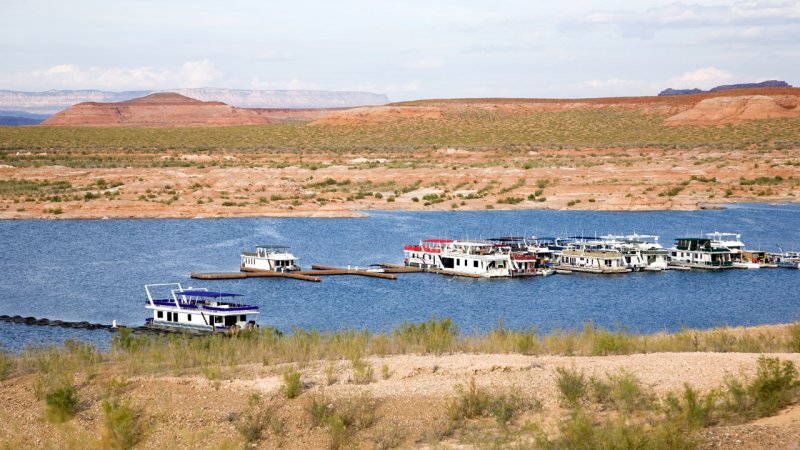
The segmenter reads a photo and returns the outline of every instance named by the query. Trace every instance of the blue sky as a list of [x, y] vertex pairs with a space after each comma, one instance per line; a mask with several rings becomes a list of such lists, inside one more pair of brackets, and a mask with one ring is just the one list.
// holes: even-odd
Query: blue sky
[[654, 94], [667, 87], [684, 88], [778, 79], [800, 85], [800, 1], [596, 1], [440, 0], [377, 1], [357, 0], [319, 1], [300, 0], [286, 1], [229, 0], [222, 2], [174, 0], [0, 0], [0, 89], [26, 90], [71, 89], [131, 90], [188, 87], [219, 87], [253, 89], [363, 90], [387, 94], [393, 100], [464, 97], [524, 97], [567, 98]]

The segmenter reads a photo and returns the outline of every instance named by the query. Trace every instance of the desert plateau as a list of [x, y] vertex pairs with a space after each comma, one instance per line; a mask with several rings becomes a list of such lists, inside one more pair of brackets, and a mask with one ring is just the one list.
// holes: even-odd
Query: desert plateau
[[633, 97], [567, 100], [541, 99], [487, 99], [427, 100], [357, 108], [289, 110], [233, 108], [220, 103], [200, 102], [167, 93], [121, 103], [75, 105], [37, 126], [0, 128], [0, 217], [7, 219], [42, 218], [270, 217], [354, 217], [376, 210], [577, 209], [598, 210], [691, 210], [731, 202], [795, 202], [800, 191], [800, 88], [759, 88], [667, 97]]

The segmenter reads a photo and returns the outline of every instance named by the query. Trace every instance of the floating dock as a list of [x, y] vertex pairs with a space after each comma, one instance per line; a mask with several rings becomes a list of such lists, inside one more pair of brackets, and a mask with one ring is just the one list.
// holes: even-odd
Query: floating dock
[[191, 273], [190, 278], [209, 280], [239, 279], [261, 277], [268, 277], [291, 278], [300, 280], [317, 282], [321, 281], [320, 276], [333, 275], [356, 275], [393, 280], [398, 277], [392, 273], [411, 272], [421, 272], [421, 269], [409, 268], [413, 270], [407, 270], [402, 266], [396, 266], [389, 268], [383, 268], [381, 272], [360, 268], [343, 268], [319, 265], [311, 265], [312, 271], [277, 272], [273, 271], [253, 269], [240, 269], [240, 272], [196, 273]]
[[239, 272], [215, 273], [191, 273], [189, 277], [197, 279], [213, 280], [236, 279], [263, 277], [269, 277], [292, 278], [307, 281], [317, 282], [321, 281], [320, 277], [308, 275], [302, 272], [279, 272], [251, 269], [243, 269]]
[[327, 275], [357, 275], [387, 279], [397, 279], [396, 275], [390, 273], [386, 273], [386, 271], [380, 272], [371, 271], [366, 269], [350, 268], [341, 268], [319, 265], [312, 265], [311, 268], [314, 269], [310, 272], [303, 272], [304, 274]]

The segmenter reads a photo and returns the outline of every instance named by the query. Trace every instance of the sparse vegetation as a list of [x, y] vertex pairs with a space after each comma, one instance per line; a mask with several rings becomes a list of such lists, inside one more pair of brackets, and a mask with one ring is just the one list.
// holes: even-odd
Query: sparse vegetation
[[[613, 446], [615, 442], [634, 442], [640, 448], [692, 448], [701, 441], [697, 431], [710, 426], [741, 423], [772, 414], [800, 399], [800, 377], [793, 362], [762, 356], [752, 377], [728, 375], [719, 387], [700, 391], [690, 383], [658, 397], [630, 369], [591, 375], [573, 366], [549, 367], [533, 364], [514, 373], [552, 374], [554, 392], [568, 410], [555, 431], [542, 432], [537, 419], [543, 413], [541, 401], [512, 387], [477, 381], [478, 371], [468, 377], [440, 407], [450, 424], [434, 424], [419, 430], [407, 430], [378, 415], [378, 402], [367, 394], [325, 395], [324, 381], [299, 400], [284, 403], [283, 398], [295, 398], [303, 376], [293, 363], [280, 369], [272, 368], [292, 361], [334, 380], [337, 361], [350, 359], [353, 383], [369, 372], [365, 357], [409, 352], [435, 354], [454, 352], [598, 355], [661, 351], [793, 351], [800, 328], [796, 323], [779, 332], [716, 329], [708, 331], [682, 330], [673, 334], [640, 335], [598, 328], [588, 324], [576, 331], [557, 331], [540, 335], [534, 330], [511, 330], [500, 324], [486, 335], [460, 335], [448, 318], [400, 326], [388, 333], [373, 334], [351, 331], [332, 333], [296, 330], [287, 335], [267, 329], [232, 336], [182, 337], [143, 337], [121, 334], [110, 351], [103, 354], [84, 344], [68, 343], [63, 349], [29, 349], [9, 358], [13, 379], [34, 375], [33, 392], [38, 393], [52, 422], [83, 420], [83, 409], [98, 403], [102, 412], [97, 437], [105, 448], [130, 448], [148, 437], [147, 426], [138, 416], [151, 414], [120, 401], [145, 385], [129, 382], [126, 374], [145, 375], [146, 379], [212, 373], [211, 384], [235, 377], [238, 365], [257, 362], [267, 366], [267, 373], [284, 381], [267, 402], [254, 393], [243, 407], [228, 409], [226, 417], [246, 445], [267, 441], [276, 445], [304, 424], [311, 426], [314, 433], [323, 433], [331, 448], [361, 447], [370, 442], [381, 448], [392, 448], [423, 440], [434, 444], [446, 438], [463, 443], [509, 447], [535, 442], [541, 448], [570, 448], [578, 443], [594, 447]], [[295, 414], [281, 415], [282, 408], [305, 409], [307, 419], [298, 423]], [[389, 378], [389, 364], [381, 364], [381, 379]], [[350, 386], [358, 392], [371, 389], [366, 386]], [[440, 373], [435, 365], [431, 373]]]
[[287, 399], [292, 399], [300, 395], [302, 389], [301, 372], [292, 367], [288, 367], [283, 373], [283, 384], [281, 387], [281, 391]]

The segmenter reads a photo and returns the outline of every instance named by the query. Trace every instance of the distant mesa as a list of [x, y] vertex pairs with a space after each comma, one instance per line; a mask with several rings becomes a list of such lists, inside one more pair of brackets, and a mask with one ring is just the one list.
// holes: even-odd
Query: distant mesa
[[270, 119], [264, 110], [240, 108], [233, 107], [221, 102], [205, 102], [174, 93], [157, 93], [122, 102], [107, 103], [91, 102], [80, 103], [56, 114], [43, 122], [42, 125], [57, 126], [150, 127], [192, 127], [270, 124]]
[[668, 96], [687, 95], [718, 92], [723, 91], [737, 89], [771, 88], [791, 88], [792, 86], [785, 81], [773, 80], [768, 80], [757, 83], [749, 83], [726, 85], [717, 86], [707, 91], [695, 88], [693, 89], [676, 89], [668, 88], [660, 92], [657, 96]]
[[218, 88], [193, 88], [156, 91], [151, 90], [114, 92], [94, 90], [53, 90], [42, 92], [31, 92], [0, 90], [0, 110], [7, 110], [38, 114], [52, 115], [73, 105], [84, 102], [122, 102], [160, 92], [171, 92], [202, 101], [215, 101], [242, 108], [299, 109], [347, 108], [387, 104], [389, 100], [386, 95], [368, 92], [348, 91], [275, 90], [249, 90]]

